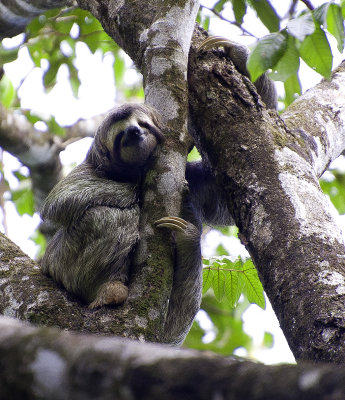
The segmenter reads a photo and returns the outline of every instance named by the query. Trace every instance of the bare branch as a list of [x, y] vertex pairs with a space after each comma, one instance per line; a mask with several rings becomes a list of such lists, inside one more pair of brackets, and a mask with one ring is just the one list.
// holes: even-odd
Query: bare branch
[[307, 91], [304, 95], [300, 97], [286, 110], [282, 116], [289, 129], [302, 137], [304, 141], [308, 143], [308, 147], [310, 159], [309, 161], [315, 170], [316, 177], [320, 177], [330, 163], [338, 157], [345, 149], [345, 103], [344, 99], [345, 93], [345, 61], [339, 66], [333, 72], [331, 81], [324, 80], [315, 87]]
[[61, 7], [70, 6], [75, 4], [75, 0], [51, 0], [47, 1], [41, 0], [12, 0], [10, 1], [0, 0], [0, 40], [6, 37], [11, 37], [23, 32], [28, 23], [34, 18], [48, 10]]
[[92, 335], [78, 335], [52, 329], [31, 327], [9, 318], [0, 317], [0, 351], [2, 355], [0, 377], [2, 398], [88, 399], [149, 400], [160, 400], [215, 399], [234, 400], [253, 399], [257, 400], [278, 399], [282, 400], [299, 399], [343, 399], [345, 395], [345, 370], [331, 365], [318, 365], [310, 364], [267, 366], [257, 363], [187, 350], [176, 350], [166, 346], [141, 343], [123, 339]]
[[220, 13], [215, 10], [215, 8], [211, 8], [204, 5], [201, 5], [200, 7], [210, 11], [219, 18], [224, 21], [239, 28], [243, 33], [244, 34], [256, 38], [258, 37], [256, 36], [247, 30], [240, 24], [236, 21], [232, 21], [226, 18]]
[[312, 5], [311, 1], [307, 0], [302, 0], [300, 1], [306, 5], [308, 9], [313, 10], [314, 10], [314, 6]]

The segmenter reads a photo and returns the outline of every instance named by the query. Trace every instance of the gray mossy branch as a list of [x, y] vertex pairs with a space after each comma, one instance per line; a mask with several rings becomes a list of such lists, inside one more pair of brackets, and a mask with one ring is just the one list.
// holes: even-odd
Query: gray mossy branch
[[177, 350], [165, 346], [137, 342], [124, 339], [90, 335], [78, 335], [49, 328], [35, 328], [9, 318], [0, 317], [0, 350], [2, 366], [6, 359], [6, 368], [1, 368], [0, 385], [2, 398], [78, 399], [157, 400], [217, 399], [234, 400], [252, 399], [257, 400], [278, 399], [282, 400], [299, 399], [319, 400], [324, 399], [342, 400], [345, 396], [345, 371], [333, 365], [313, 365], [309, 364], [272, 366], [188, 350]]

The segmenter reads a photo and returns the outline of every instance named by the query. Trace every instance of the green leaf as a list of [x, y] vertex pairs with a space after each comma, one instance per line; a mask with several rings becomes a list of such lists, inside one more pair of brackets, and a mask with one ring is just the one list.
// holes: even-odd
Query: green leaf
[[315, 19], [318, 23], [320, 25], [324, 25], [326, 24], [326, 20], [328, 9], [330, 5], [330, 3], [325, 3], [323, 4], [312, 11], [312, 14]]
[[5, 108], [9, 108], [13, 103], [16, 97], [16, 92], [11, 81], [8, 79], [6, 75], [4, 75], [0, 81], [0, 101], [3, 105]]
[[43, 76], [43, 80], [44, 86], [45, 88], [49, 88], [55, 85], [56, 81], [56, 77], [59, 69], [60, 67], [63, 63], [63, 59], [55, 58], [50, 58], [49, 63], [49, 67], [45, 72]]
[[39, 42], [32, 42], [27, 45], [27, 48], [31, 57], [31, 58], [34, 63], [36, 67], [40, 68], [41, 60], [43, 58], [47, 58], [47, 56]]
[[213, 271], [209, 268], [204, 268], [203, 271], [203, 286], [202, 293], [204, 294], [209, 290], [213, 283], [214, 276]]
[[342, 15], [345, 20], [345, 0], [341, 0], [340, 3], [342, 14]]
[[272, 348], [274, 344], [274, 338], [272, 334], [268, 332], [265, 332], [264, 334], [263, 343], [262, 341], [262, 346], [266, 348]]
[[299, 40], [302, 41], [304, 40], [306, 36], [310, 35], [314, 32], [316, 27], [312, 16], [310, 12], [308, 12], [296, 18], [291, 20], [287, 23], [287, 27], [288, 33], [295, 37]]
[[37, 122], [40, 121], [42, 121], [42, 118], [29, 111], [24, 111], [23, 113], [26, 117], [29, 122], [33, 125]]
[[232, 0], [232, 5], [233, 11], [235, 18], [236, 22], [240, 25], [243, 23], [243, 19], [245, 14], [246, 14], [246, 5], [245, 0]]
[[39, 246], [39, 248], [38, 253], [37, 253], [35, 258], [39, 260], [42, 256], [43, 257], [46, 247], [46, 241], [45, 237], [42, 233], [37, 230], [31, 235], [30, 239], [34, 241], [35, 244]]
[[229, 271], [225, 272], [225, 295], [228, 301], [231, 308], [235, 308], [237, 304], [239, 299], [242, 292], [242, 287], [240, 284], [239, 272], [235, 271]]
[[247, 260], [243, 266], [243, 273], [242, 277], [244, 285], [243, 289], [243, 293], [245, 294], [247, 298], [250, 303], [254, 303], [263, 309], [265, 309], [265, 299], [262, 285], [259, 279], [256, 269], [253, 264], [251, 260]]
[[41, 16], [34, 19], [27, 25], [26, 30], [26, 34], [28, 38], [33, 38], [37, 36], [44, 25], [44, 21], [46, 18]]
[[285, 93], [285, 97], [284, 101], [285, 107], [288, 107], [295, 99], [301, 95], [301, 86], [297, 74], [294, 74], [285, 80], [284, 85]]
[[229, 1], [227, 0], [219, 0], [213, 7], [213, 9], [217, 11], [219, 13], [223, 10], [224, 6], [225, 3]]
[[188, 162], [195, 161], [199, 161], [201, 160], [201, 156], [196, 147], [194, 146], [190, 152], [189, 151], [188, 158]]
[[0, 45], [0, 65], [1, 65], [12, 62], [13, 61], [17, 59], [18, 55], [19, 47], [10, 49], [8, 49], [2, 48], [4, 47]]
[[287, 45], [287, 36], [281, 33], [274, 33], [266, 36], [259, 40], [254, 48], [250, 54], [247, 63], [247, 68], [250, 73], [252, 81], [255, 82], [266, 70], [275, 66], [283, 55], [286, 49]]
[[344, 23], [342, 14], [340, 6], [336, 4], [330, 4], [328, 9], [327, 18], [327, 28], [330, 33], [336, 38], [337, 42], [337, 46], [340, 53], [342, 53], [344, 49]]
[[46, 122], [50, 132], [60, 136], [63, 136], [65, 132], [65, 129], [58, 124], [53, 116], [47, 121]]
[[[201, 308], [208, 316], [212, 323], [213, 329], [211, 329], [214, 333], [214, 337], [212, 341], [205, 342], [204, 337], [206, 332], [198, 323], [194, 323], [184, 343], [185, 346], [200, 350], [209, 350], [225, 356], [231, 355], [237, 347], [242, 347], [250, 351], [252, 347], [252, 338], [244, 332], [243, 327], [242, 315], [248, 305], [245, 299], [237, 308], [238, 312], [230, 311], [227, 302], [219, 302], [210, 293], [203, 297]], [[207, 333], [211, 331], [209, 328]]]
[[316, 26], [314, 33], [306, 37], [301, 44], [299, 48], [300, 55], [307, 65], [325, 77], [330, 79], [332, 67], [332, 56], [331, 49], [324, 31], [320, 28]]
[[73, 94], [75, 98], [78, 98], [79, 90], [81, 84], [81, 80], [80, 82], [78, 71], [74, 65], [71, 59], [67, 59], [67, 64], [69, 71], [69, 80]]
[[24, 175], [19, 171], [14, 171], [13, 173], [14, 175], [18, 180], [20, 182], [27, 180], [29, 178], [25, 175]]
[[28, 214], [32, 216], [34, 213], [34, 202], [33, 193], [30, 187], [25, 187], [12, 191], [12, 200], [14, 203], [16, 207], [18, 214], [21, 215]]
[[322, 189], [330, 198], [330, 199], [340, 214], [345, 214], [345, 174], [342, 173], [336, 170], [328, 171], [333, 175], [334, 179], [332, 181], [323, 179], [320, 180], [320, 185]]
[[280, 27], [280, 17], [276, 14], [275, 10], [272, 6], [268, 0], [247, 0], [249, 4], [256, 12], [259, 18], [262, 22], [268, 29], [271, 32], [275, 32], [279, 31]]
[[68, 35], [69, 35], [70, 32], [72, 27], [75, 22], [73, 16], [71, 19], [71, 16], [62, 16], [64, 17], [60, 17], [53, 23], [55, 30], [63, 34]]
[[299, 59], [299, 53], [295, 45], [295, 38], [290, 35], [288, 35], [287, 43], [287, 47], [284, 53], [276, 65], [272, 68], [272, 72], [269, 76], [273, 79], [285, 82], [290, 76], [296, 74], [299, 69], [300, 64]]
[[225, 291], [225, 272], [219, 269], [216, 271], [214, 271], [214, 273], [213, 286], [212, 286], [215, 296], [218, 301], [221, 301], [224, 295]]
[[115, 56], [113, 68], [114, 68], [114, 73], [117, 86], [118, 84], [122, 85], [124, 77], [124, 75], [126, 71], [126, 67], [124, 58], [120, 56], [119, 52], [117, 52], [117, 54]]
[[228, 256], [228, 252], [224, 247], [222, 244], [219, 244], [216, 249], [215, 252], [217, 256]]
[[201, 25], [203, 29], [207, 31], [209, 30], [210, 22], [210, 16], [205, 16], [202, 21]]

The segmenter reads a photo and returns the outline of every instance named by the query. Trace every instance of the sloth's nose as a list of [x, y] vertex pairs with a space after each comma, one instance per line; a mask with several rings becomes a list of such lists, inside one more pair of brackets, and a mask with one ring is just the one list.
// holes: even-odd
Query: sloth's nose
[[135, 138], [136, 137], [140, 137], [143, 133], [140, 127], [134, 126], [129, 126], [125, 131], [125, 132], [128, 136], [129, 137]]
[[144, 136], [144, 132], [143, 131], [140, 127], [134, 126], [129, 126], [129, 127], [125, 129], [124, 135], [123, 146], [128, 146], [135, 145], [138, 141], [142, 140]]

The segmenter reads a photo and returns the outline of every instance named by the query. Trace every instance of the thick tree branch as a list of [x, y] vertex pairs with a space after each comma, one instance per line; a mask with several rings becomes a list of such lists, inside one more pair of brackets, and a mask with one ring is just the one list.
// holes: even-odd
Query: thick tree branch
[[0, 233], [0, 248], [1, 252], [0, 267], [0, 314], [13, 317], [40, 325], [53, 326], [72, 331], [96, 333], [135, 338], [140, 337], [145, 327], [139, 326], [138, 321], [134, 319], [117, 318], [116, 310], [110, 307], [103, 307], [97, 310], [91, 310], [48, 278], [42, 274], [40, 267], [36, 264], [5, 236]]
[[40, 211], [43, 201], [54, 186], [61, 178], [62, 165], [59, 156], [60, 152], [65, 149], [68, 144], [81, 138], [88, 137], [93, 137], [98, 126], [104, 116], [100, 116], [87, 120], [81, 120], [72, 126], [65, 128], [65, 135], [62, 137], [55, 136], [54, 134], [37, 130], [24, 116], [5, 108], [0, 105], [0, 147], [14, 156], [24, 165], [30, 170], [36, 210]]
[[[295, 112], [292, 106], [285, 116], [286, 124], [277, 116], [265, 110], [250, 82], [235, 71], [225, 59], [220, 60], [213, 54], [198, 56], [195, 49], [201, 38], [195, 37], [191, 57], [189, 76], [191, 124], [201, 152], [210, 162], [215, 171], [220, 184], [228, 191], [228, 207], [232, 210], [242, 238], [252, 256], [289, 343], [297, 359], [325, 360], [342, 363], [345, 359], [345, 317], [344, 313], [345, 281], [344, 248], [339, 230], [334, 222], [332, 209], [320, 190], [317, 179], [329, 161], [336, 157], [342, 147], [343, 117], [342, 102], [331, 97], [326, 100], [335, 105], [320, 113], [317, 107], [310, 106], [313, 111], [308, 122], [301, 113], [293, 119], [288, 114]], [[134, 2], [129, 6], [123, 2], [111, 6], [104, 0], [87, 2], [79, 1], [100, 19], [105, 28], [136, 61], [139, 67], [143, 67], [144, 51], [148, 42], [143, 34], [153, 22], [158, 9], [156, 2], [148, 6], [149, 11], [139, 20], [141, 4]], [[325, 128], [324, 132], [311, 131], [311, 122], [316, 121]], [[336, 86], [341, 85], [340, 75], [335, 75]], [[303, 127], [302, 134], [296, 130], [294, 126]], [[148, 319], [141, 324], [145, 329]], [[132, 26], [127, 21], [135, 21]]]
[[307, 144], [306, 149], [309, 153], [309, 162], [314, 169], [317, 177], [320, 177], [330, 163], [340, 155], [345, 149], [345, 61], [333, 72], [332, 81], [324, 80], [315, 87], [306, 92], [303, 96], [299, 97], [284, 113], [282, 117], [288, 128], [302, 138]]
[[3, 398], [91, 399], [144, 400], [226, 399], [237, 400], [250, 399], [257, 400], [278, 399], [282, 400], [297, 399], [343, 399], [345, 395], [345, 370], [329, 365], [284, 365], [272, 367], [246, 361], [239, 362], [228, 358], [186, 350], [177, 350], [161, 345], [146, 344], [118, 338], [110, 338], [86, 335], [75, 335], [54, 329], [30, 327], [12, 319], [0, 317], [0, 339], [1, 367], [0, 380], [1, 394]]
[[0, 40], [6, 37], [11, 37], [23, 32], [29, 22], [34, 18], [48, 10], [55, 8], [59, 8], [76, 4], [73, 0], [12, 0], [8, 1], [4, 0], [0, 0]]
[[[334, 155], [340, 153], [342, 146], [325, 161], [313, 164], [312, 152], [325, 160], [323, 152], [316, 153], [313, 143], [321, 141], [318, 136], [308, 141], [296, 131], [290, 131], [277, 115], [264, 109], [251, 84], [245, 77], [241, 77], [224, 59], [220, 60], [213, 54], [201, 55], [196, 53], [195, 49], [199, 39], [196, 34], [190, 59], [189, 82], [192, 125], [202, 154], [208, 158], [220, 183], [227, 193], [229, 207], [233, 212], [242, 239], [253, 258], [271, 302], [295, 357], [300, 360], [321, 360], [343, 363], [345, 359], [345, 313], [344, 308], [345, 286], [345, 256], [341, 233], [334, 220], [334, 211], [328, 199], [322, 194], [315, 171], [320, 172]], [[310, 121], [317, 120], [325, 131], [330, 125], [329, 120], [335, 121], [331, 126], [341, 126], [344, 122], [339, 120], [344, 115], [340, 101], [334, 106], [327, 90], [325, 102], [331, 101], [323, 120], [309, 112]], [[302, 126], [309, 135], [320, 135], [309, 127], [304, 115], [294, 121], [297, 126]], [[341, 141], [342, 129], [337, 132], [333, 128], [328, 142], [332, 148]], [[332, 86], [339, 87], [339, 71], [334, 77], [338, 83]], [[319, 112], [316, 106], [310, 109]]]

